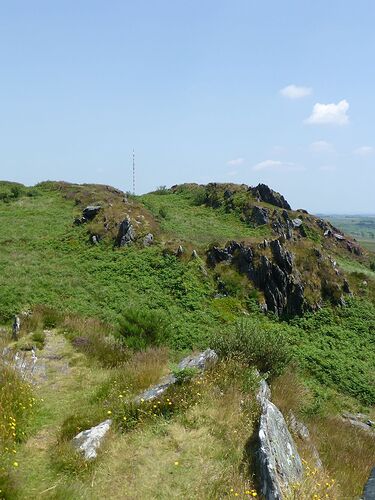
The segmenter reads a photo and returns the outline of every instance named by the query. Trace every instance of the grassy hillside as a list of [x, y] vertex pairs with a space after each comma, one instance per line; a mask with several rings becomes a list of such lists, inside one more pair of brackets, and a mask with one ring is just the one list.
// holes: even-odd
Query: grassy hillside
[[325, 217], [335, 226], [339, 228], [346, 233], [351, 235], [361, 242], [361, 244], [373, 252], [375, 252], [375, 216], [359, 216], [343, 215], [341, 216], [329, 215]]
[[[213, 244], [222, 247], [231, 239], [253, 245], [256, 263], [262, 252], [271, 259], [271, 252], [262, 240], [276, 238], [273, 225], [283, 210], [253, 199], [242, 186], [234, 189], [234, 204], [228, 205], [222, 196], [224, 188], [210, 191], [209, 204], [202, 186], [191, 185], [132, 198], [107, 186], [44, 183], [32, 188], [2, 182], [0, 208], [0, 269], [1, 273], [0, 306], [1, 345], [20, 350], [37, 344], [37, 353], [46, 370], [35, 388], [16, 380], [2, 360], [0, 367], [0, 498], [19, 499], [42, 496], [46, 498], [222, 498], [236, 496], [243, 498], [256, 495], [255, 470], [246, 443], [251, 438], [257, 416], [255, 366], [269, 377], [275, 397], [286, 416], [291, 408], [310, 428], [325, 466], [314, 481], [298, 486], [297, 497], [358, 498], [373, 461], [373, 441], [342, 422], [338, 415], [343, 411], [362, 411], [373, 418], [375, 349], [373, 334], [375, 327], [375, 277], [368, 254], [354, 255], [343, 242], [324, 238], [315, 217], [290, 211], [290, 217], [303, 217], [304, 233], [299, 231], [284, 245], [292, 253], [305, 288], [316, 301], [325, 277], [334, 291], [346, 278], [354, 295], [346, 294], [344, 307], [333, 306], [329, 297], [321, 299], [319, 310], [309, 310], [302, 316], [280, 318], [260, 311], [263, 293], [243, 272], [225, 262], [213, 268], [207, 264], [206, 253]], [[218, 367], [203, 378], [177, 389], [160, 412], [152, 408], [137, 417], [124, 405], [123, 400], [142, 391], [175, 366], [185, 351], [212, 346], [223, 356]], [[88, 467], [73, 453], [69, 441], [78, 432], [110, 416], [116, 424], [98, 461]], [[132, 245], [120, 248], [115, 244], [120, 222], [128, 216], [133, 222], [138, 238]], [[73, 222], [85, 205], [98, 203], [103, 207], [94, 221], [74, 226]], [[10, 342], [10, 323], [13, 315], [28, 310], [31, 314], [22, 319], [21, 339], [15, 344]], [[270, 224], [253, 224], [249, 219], [253, 202], [269, 210]], [[152, 230], [154, 245], [143, 247], [143, 236]], [[347, 436], [361, 444], [356, 450], [343, 445]], [[321, 437], [329, 428], [334, 450]], [[21, 384], [18, 392], [11, 392], [9, 381]], [[310, 465], [311, 458], [300, 442], [302, 454]], [[185, 249], [182, 257], [175, 254], [179, 244]], [[98, 235], [99, 245], [92, 244], [91, 235]], [[191, 256], [193, 249], [198, 250], [198, 259]]]

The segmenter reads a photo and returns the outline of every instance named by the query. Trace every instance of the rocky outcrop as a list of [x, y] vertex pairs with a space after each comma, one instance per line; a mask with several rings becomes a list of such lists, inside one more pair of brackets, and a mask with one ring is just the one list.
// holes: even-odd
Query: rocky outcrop
[[[183, 359], [178, 365], [178, 370], [182, 370], [188, 368], [194, 368], [201, 372], [205, 370], [216, 363], [218, 359], [217, 355], [212, 349], [209, 349], [194, 356], [189, 356]], [[158, 384], [148, 389], [136, 397], [134, 401], [138, 403], [152, 400], [159, 397], [170, 387], [178, 382], [178, 380], [173, 374], [169, 374], [162, 379]]]
[[273, 190], [268, 186], [264, 184], [260, 184], [255, 187], [250, 187], [249, 190], [255, 198], [256, 197], [259, 201], [265, 202], [284, 209], [291, 210], [291, 208], [289, 204], [281, 194]]
[[365, 500], [374, 500], [375, 498], [375, 467], [374, 467], [371, 472], [370, 476], [365, 486], [362, 499]]
[[74, 224], [79, 225], [83, 224], [90, 221], [94, 219], [101, 209], [101, 205], [89, 205], [83, 209], [81, 217], [77, 217], [74, 221]]
[[272, 250], [273, 262], [264, 253], [257, 259], [254, 258], [253, 250], [249, 247], [234, 241], [230, 242], [226, 247], [220, 248], [215, 246], [210, 249], [207, 254], [207, 258], [208, 264], [212, 267], [223, 261], [230, 263], [236, 267], [240, 273], [246, 274], [264, 294], [268, 310], [273, 312], [278, 315], [286, 314], [291, 315], [302, 314], [304, 307], [304, 287], [297, 271], [294, 267], [292, 254], [282, 246], [279, 240], [270, 241], [271, 252]]
[[263, 225], [268, 223], [269, 221], [269, 209], [258, 206], [254, 206], [252, 210], [251, 221], [257, 225]]
[[130, 245], [135, 240], [136, 236], [134, 229], [129, 218], [125, 218], [121, 223], [119, 227], [119, 229], [117, 237], [117, 242], [120, 247], [122, 247]]
[[303, 469], [302, 462], [293, 439], [288, 429], [284, 418], [281, 412], [270, 400], [270, 391], [266, 382], [262, 380], [257, 398], [261, 406], [261, 414], [258, 434], [259, 444], [257, 455], [259, 470], [261, 491], [266, 500], [282, 500], [284, 492], [289, 490], [290, 485], [301, 480], [303, 475]]
[[97, 451], [99, 447], [100, 447], [105, 436], [109, 430], [112, 424], [112, 420], [109, 419], [87, 430], [81, 432], [73, 438], [72, 442], [74, 447], [80, 452], [81, 452], [86, 460], [94, 460], [97, 456]]

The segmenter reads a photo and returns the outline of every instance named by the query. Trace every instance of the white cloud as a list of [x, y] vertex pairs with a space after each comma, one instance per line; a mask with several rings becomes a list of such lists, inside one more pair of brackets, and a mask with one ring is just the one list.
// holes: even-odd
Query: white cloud
[[231, 166], [235, 166], [243, 164], [245, 160], [244, 158], [237, 158], [228, 161], [227, 164]]
[[280, 90], [280, 94], [285, 97], [293, 100], [302, 98], [308, 96], [312, 94], [312, 88], [303, 86], [297, 86], [293, 84], [287, 86]]
[[294, 163], [289, 162], [285, 162], [278, 160], [265, 160], [253, 166], [253, 170], [259, 171], [262, 170], [278, 170], [282, 171], [291, 170], [297, 171], [298, 170], [304, 170], [304, 167], [298, 165]]
[[311, 115], [304, 123], [311, 124], [328, 124], [345, 125], [349, 122], [349, 118], [347, 114], [349, 107], [349, 103], [344, 99], [337, 103], [338, 104], [333, 103], [327, 104], [316, 103], [313, 108], [313, 111]]
[[368, 146], [363, 146], [361, 147], [360, 147], [355, 150], [354, 149], [354, 154], [356, 154], [363, 157], [369, 156], [373, 154], [374, 154], [375, 150], [374, 147]]
[[322, 171], [326, 171], [329, 172], [337, 170], [336, 169], [336, 167], [332, 165], [323, 165], [318, 168]]
[[314, 142], [310, 144], [309, 149], [311, 152], [316, 153], [331, 153], [335, 151], [334, 145], [324, 140], [320, 140]]

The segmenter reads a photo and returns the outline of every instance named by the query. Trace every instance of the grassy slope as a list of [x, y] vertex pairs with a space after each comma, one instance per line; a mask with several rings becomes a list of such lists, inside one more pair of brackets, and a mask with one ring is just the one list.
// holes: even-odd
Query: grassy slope
[[199, 246], [207, 246], [213, 242], [224, 244], [230, 240], [248, 240], [254, 238], [268, 237], [270, 233], [268, 227], [252, 228], [240, 221], [237, 215], [233, 213], [226, 214], [212, 208], [203, 206], [195, 206], [188, 194], [185, 193], [151, 194], [140, 196], [141, 200], [152, 213], [157, 216], [162, 208], [165, 213], [165, 217], [161, 219], [161, 228], [169, 238], [175, 238], [192, 243]]
[[[184, 349], [196, 345], [205, 346], [208, 332], [223, 328], [224, 318], [232, 320], [246, 307], [242, 297], [235, 295], [226, 299], [213, 299], [216, 290], [212, 278], [206, 274], [200, 260], [179, 260], [170, 255], [163, 256], [160, 246], [145, 249], [133, 248], [113, 250], [109, 243], [103, 242], [97, 247], [87, 243], [86, 228], [72, 226], [73, 214], [77, 212], [72, 202], [63, 200], [57, 192], [41, 190], [38, 196], [0, 205], [1, 244], [0, 269], [3, 279], [0, 295], [0, 318], [6, 320], [21, 308], [40, 303], [88, 316], [96, 316], [114, 324], [128, 304], [168, 310], [171, 325], [167, 340], [170, 346]], [[39, 492], [56, 484], [50, 498], [95, 498], [91, 484], [95, 484], [102, 497], [110, 492], [120, 499], [124, 487], [109, 470], [128, 478], [137, 497], [150, 495], [154, 498], [171, 498], [186, 495], [193, 477], [197, 480], [196, 497], [205, 498], [230, 492], [231, 485], [241, 491], [247, 486], [238, 475], [243, 442], [251, 431], [244, 426], [238, 402], [242, 397], [239, 390], [231, 403], [234, 415], [225, 413], [220, 435], [216, 435], [210, 422], [219, 420], [222, 407], [221, 402], [209, 397], [197, 410], [192, 409], [169, 422], [159, 421], [129, 435], [118, 437], [111, 441], [109, 458], [104, 454], [97, 467], [87, 475], [80, 473], [75, 480], [66, 472], [62, 475], [50, 463], [48, 446], [36, 454], [27, 447], [20, 450], [24, 469], [18, 479], [22, 485], [18, 498], [26, 498], [29, 487]], [[283, 326], [292, 334], [296, 353], [312, 388], [313, 399], [307, 402], [301, 413], [311, 419], [320, 418], [329, 407], [332, 413], [345, 408], [362, 409], [355, 400], [343, 398], [339, 391], [354, 396], [364, 403], [373, 403], [371, 384], [374, 355], [371, 342], [374, 317], [372, 306], [366, 311], [366, 303], [356, 300], [345, 310], [337, 314], [329, 310]], [[161, 222], [162, 238], [190, 244], [202, 249], [214, 240], [221, 243], [231, 239], [257, 239], [267, 235], [267, 229], [249, 229], [235, 215], [193, 205], [187, 196], [149, 194], [141, 198], [155, 215], [164, 206], [166, 216]], [[92, 386], [82, 387], [79, 378], [76, 386], [67, 380], [66, 393], [61, 399], [56, 392], [50, 391], [47, 396], [49, 408], [41, 407], [53, 446], [64, 417], [80, 411], [81, 400], [91, 404]], [[363, 266], [347, 260], [347, 272], [360, 273]], [[98, 367], [92, 364], [85, 376], [94, 383], [101, 382], [93, 376]], [[327, 385], [336, 389], [334, 407], [328, 399], [334, 394], [326, 389]], [[58, 417], [60, 401], [70, 401]], [[130, 465], [118, 458], [136, 456]], [[226, 435], [228, 422], [233, 422], [233, 433]], [[344, 477], [348, 468], [342, 467], [336, 477]], [[175, 466], [176, 457], [190, 467]], [[219, 478], [229, 469], [230, 473], [221, 485]], [[231, 442], [234, 447], [228, 457], [224, 452]], [[148, 445], [152, 453], [148, 455], [139, 450]], [[359, 494], [361, 485], [357, 482], [351, 489]], [[207, 485], [207, 474], [217, 479]], [[370, 284], [374, 278], [365, 267]], [[134, 478], [131, 473], [133, 465], [138, 472]], [[38, 477], [48, 478], [38, 486]], [[109, 370], [105, 376], [110, 380], [112, 376]], [[68, 485], [60, 484], [61, 476]]]
[[111, 244], [93, 246], [88, 243], [85, 228], [72, 226], [74, 208], [73, 203], [62, 199], [58, 192], [41, 191], [39, 196], [32, 198], [23, 198], [10, 204], [0, 204], [0, 219], [1, 223], [0, 244], [2, 251], [0, 255], [0, 269], [2, 277], [2, 286], [0, 290], [0, 317], [3, 321], [10, 319], [12, 315], [34, 304], [43, 304], [88, 316], [93, 315], [107, 321], [115, 323], [124, 308], [134, 304], [138, 307], [162, 308], [168, 310], [172, 323], [172, 344], [178, 342], [181, 347], [189, 347], [202, 339], [212, 323], [218, 322], [217, 309], [210, 308], [214, 291], [212, 281], [202, 273], [200, 261], [182, 262], [171, 255], [163, 256], [159, 247], [142, 249], [134, 248], [112, 250]]

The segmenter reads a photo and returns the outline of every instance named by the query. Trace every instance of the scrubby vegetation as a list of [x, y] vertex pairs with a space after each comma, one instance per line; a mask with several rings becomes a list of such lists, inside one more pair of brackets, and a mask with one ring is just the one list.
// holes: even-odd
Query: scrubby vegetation
[[[171, 190], [161, 187], [155, 192], [135, 199], [107, 186], [74, 186], [64, 183], [44, 183], [32, 189], [1, 182], [0, 214], [3, 221], [0, 232], [2, 283], [0, 290], [0, 321], [4, 346], [10, 347], [10, 364], [3, 356], [0, 366], [0, 497], [24, 499], [44, 495], [48, 498], [198, 498], [253, 497], [258, 495], [250, 444], [259, 410], [255, 397], [258, 381], [255, 368], [270, 381], [275, 401], [286, 416], [291, 408], [309, 427], [325, 467], [318, 474], [308, 450], [298, 443], [310, 474], [304, 484], [295, 485], [294, 497], [356, 498], [360, 493], [371, 463], [372, 441], [339, 420], [343, 409], [373, 415], [374, 391], [375, 272], [370, 268], [374, 258], [367, 254], [356, 255], [339, 240], [325, 239], [314, 218], [305, 216], [304, 229], [294, 240], [284, 242], [304, 283], [306, 311], [302, 316], [264, 314], [264, 291], [245, 273], [241, 262], [223, 261], [212, 267], [206, 260], [206, 251], [234, 239], [252, 246], [256, 265], [263, 255], [272, 260], [272, 251], [262, 240], [276, 237], [271, 223], [258, 225], [250, 221], [254, 201], [269, 210], [270, 217], [281, 217], [281, 209], [254, 199], [246, 187], [185, 185]], [[109, 417], [115, 421], [108, 440], [95, 463], [86, 464], [70, 445], [73, 435]], [[46, 368], [33, 388], [11, 368], [13, 352], [35, 348]], [[186, 352], [213, 347], [221, 357], [218, 366], [199, 377], [193, 369], [177, 370], [176, 365]], [[171, 371], [180, 382], [160, 399], [137, 407], [131, 403], [132, 398]], [[137, 222], [138, 239], [131, 245], [119, 249], [117, 239], [119, 224], [127, 216]], [[72, 224], [87, 203], [103, 206], [97, 218], [84, 224]], [[20, 340], [11, 343], [10, 327], [13, 315], [22, 313]], [[150, 247], [142, 244], [144, 235], [152, 230], [155, 239]], [[352, 445], [340, 443], [349, 436], [361, 445], [362, 455]], [[343, 278], [350, 288], [343, 301]], [[92, 244], [91, 236], [98, 235], [100, 244]], [[304, 217], [304, 213], [291, 213], [291, 217]], [[180, 244], [184, 250], [180, 256], [176, 251]], [[231, 188], [230, 202], [224, 191]]]

